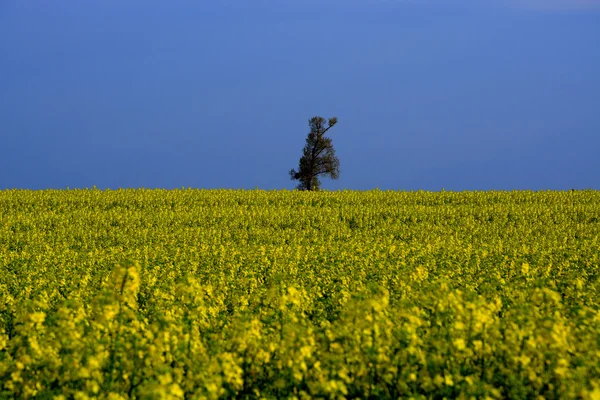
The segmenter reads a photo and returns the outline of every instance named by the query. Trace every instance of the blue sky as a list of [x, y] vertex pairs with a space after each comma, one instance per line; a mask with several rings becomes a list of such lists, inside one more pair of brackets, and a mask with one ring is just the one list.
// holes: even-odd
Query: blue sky
[[94, 0], [29, 1], [7, 0], [0, 1], [0, 188], [161, 187], [292, 189], [295, 185], [286, 172], [298, 164], [311, 116], [339, 117], [339, 124], [330, 131], [342, 167], [338, 181], [323, 179], [324, 189], [461, 190], [567, 189], [600, 188], [600, 1], [592, 0], [397, 0], [214, 0], [188, 1]]

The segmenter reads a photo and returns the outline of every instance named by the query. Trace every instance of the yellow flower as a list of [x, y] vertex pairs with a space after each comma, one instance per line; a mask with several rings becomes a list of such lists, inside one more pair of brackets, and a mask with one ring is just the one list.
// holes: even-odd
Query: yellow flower
[[454, 383], [453, 379], [451, 375], [446, 374], [444, 378], [444, 382], [446, 386], [453, 386], [454, 384]]
[[600, 400], [600, 387], [596, 387], [593, 391], [589, 392], [588, 395], [587, 399], [592, 400]]
[[46, 314], [43, 312], [34, 312], [29, 315], [30, 320], [35, 323], [38, 324], [40, 324], [44, 322], [46, 317]]
[[454, 346], [459, 350], [463, 350], [466, 348], [466, 344], [464, 339], [460, 338], [454, 340]]

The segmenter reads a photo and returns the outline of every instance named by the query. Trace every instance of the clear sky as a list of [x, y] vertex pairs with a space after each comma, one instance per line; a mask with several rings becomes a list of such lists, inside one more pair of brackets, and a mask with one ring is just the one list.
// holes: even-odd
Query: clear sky
[[311, 116], [338, 117], [340, 122], [330, 131], [341, 164], [339, 180], [323, 179], [323, 189], [461, 190], [566, 189], [600, 188], [600, 0], [144, 0], [36, 1], [0, 0], [0, 188], [159, 187], [294, 189], [287, 170], [297, 167]]

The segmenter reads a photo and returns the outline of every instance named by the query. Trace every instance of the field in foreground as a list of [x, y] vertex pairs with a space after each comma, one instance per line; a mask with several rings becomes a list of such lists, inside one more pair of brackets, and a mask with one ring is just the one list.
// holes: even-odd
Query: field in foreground
[[232, 397], [299, 398], [389, 398], [408, 397], [575, 398], [600, 399], [600, 192], [341, 192], [153, 190], [0, 191], [0, 397], [79, 398], [228, 398]]

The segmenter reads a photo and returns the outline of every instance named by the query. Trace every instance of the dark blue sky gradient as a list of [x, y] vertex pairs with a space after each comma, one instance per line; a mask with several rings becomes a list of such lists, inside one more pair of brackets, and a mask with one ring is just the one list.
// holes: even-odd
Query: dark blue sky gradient
[[537, 0], [473, 1], [314, 0], [98, 1], [63, 0], [58, 2], [7, 0], [0, 1], [0, 188], [161, 187], [292, 189], [287, 170], [297, 167], [311, 115], [338, 116], [340, 124], [330, 131], [341, 163], [341, 175], [338, 181], [322, 180], [324, 189], [484, 190], [600, 188], [600, 8], [594, 1], [552, 0], [542, 8]]

